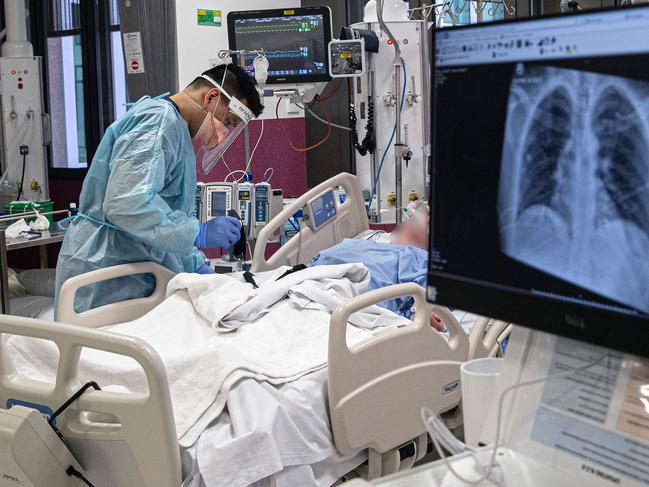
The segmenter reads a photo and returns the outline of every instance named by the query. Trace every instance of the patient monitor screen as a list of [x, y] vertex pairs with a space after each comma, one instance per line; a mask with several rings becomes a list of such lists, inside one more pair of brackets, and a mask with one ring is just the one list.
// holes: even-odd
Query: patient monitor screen
[[649, 36], [649, 8], [636, 8], [480, 27], [437, 31], [435, 40], [434, 179], [433, 189], [434, 213], [431, 241], [431, 284], [440, 276], [535, 297], [644, 318], [649, 317]]
[[[268, 73], [269, 77], [268, 84], [290, 80], [317, 81], [328, 80], [327, 46], [330, 39], [330, 30], [327, 13], [321, 9], [308, 9], [301, 15], [300, 9], [279, 11], [262, 11], [254, 17], [245, 12], [235, 13], [234, 18], [229, 20], [233, 30], [230, 34], [232, 49], [254, 51], [263, 49], [269, 62]], [[253, 63], [256, 54], [246, 55], [246, 70], [252, 75], [254, 74]]]

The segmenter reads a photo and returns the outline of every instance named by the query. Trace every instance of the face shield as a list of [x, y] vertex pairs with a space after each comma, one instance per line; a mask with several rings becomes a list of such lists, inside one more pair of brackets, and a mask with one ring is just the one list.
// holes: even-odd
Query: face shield
[[228, 110], [224, 120], [221, 121], [227, 129], [227, 134], [214, 148], [206, 148], [201, 163], [204, 174], [208, 175], [224, 154], [224, 153], [244, 129], [245, 126], [254, 118], [254, 114], [241, 101], [236, 98], [231, 96], [222, 86], [210, 77], [206, 75], [200, 76], [219, 89], [220, 93], [228, 100]]

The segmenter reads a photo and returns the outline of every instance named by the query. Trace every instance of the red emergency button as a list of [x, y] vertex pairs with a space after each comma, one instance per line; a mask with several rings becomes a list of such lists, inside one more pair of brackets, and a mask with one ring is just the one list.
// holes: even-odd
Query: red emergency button
[[16, 70], [12, 70], [9, 72], [13, 75], [17, 74], [16, 73]]
[[393, 44], [392, 39], [388, 39], [387, 43], [389, 44], [387, 45], [391, 45]]

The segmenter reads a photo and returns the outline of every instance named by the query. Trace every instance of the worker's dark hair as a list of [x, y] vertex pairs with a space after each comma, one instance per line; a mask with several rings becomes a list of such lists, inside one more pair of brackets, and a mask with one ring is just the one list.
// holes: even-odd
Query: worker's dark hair
[[[259, 95], [256, 88], [256, 81], [240, 67], [234, 64], [227, 64], [214, 67], [202, 73], [220, 84], [223, 79], [224, 73], [227, 66], [227, 71], [223, 85], [224, 88], [230, 95], [242, 100], [245, 99], [248, 107], [256, 117], [260, 115], [264, 108], [261, 103]], [[210, 82], [198, 76], [189, 86], [192, 89], [215, 88]]]

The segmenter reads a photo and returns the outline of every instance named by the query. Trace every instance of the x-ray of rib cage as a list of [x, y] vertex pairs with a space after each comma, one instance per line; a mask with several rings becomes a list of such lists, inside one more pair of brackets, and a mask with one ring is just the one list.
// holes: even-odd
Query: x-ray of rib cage
[[639, 310], [649, 313], [649, 83], [619, 77], [551, 67], [517, 65], [510, 91], [501, 167], [498, 204], [502, 251], [508, 256], [540, 270]]

